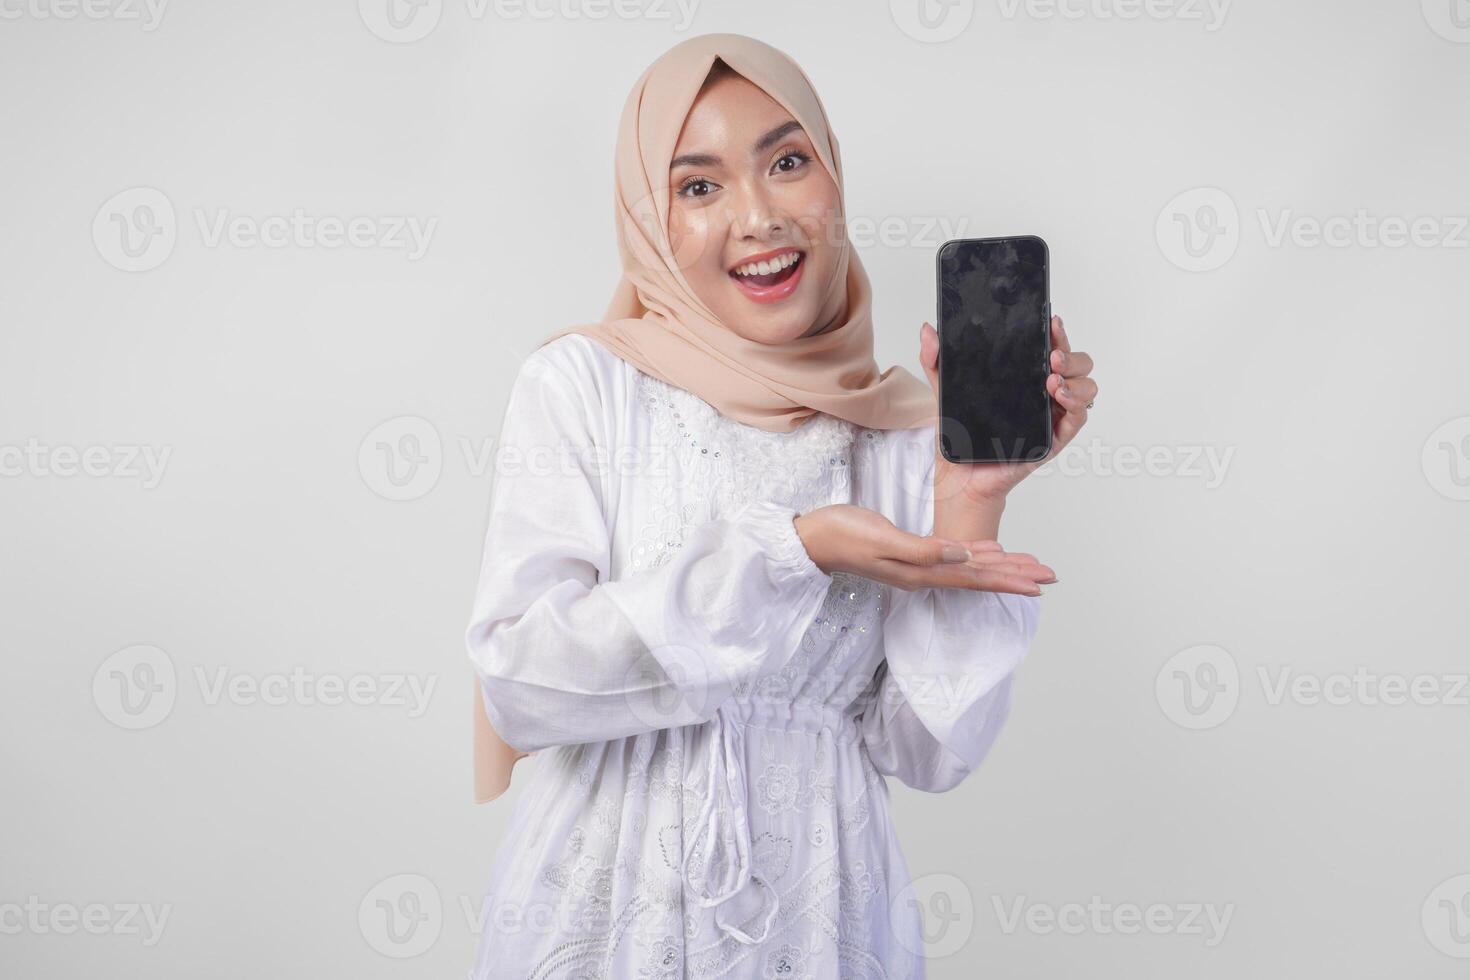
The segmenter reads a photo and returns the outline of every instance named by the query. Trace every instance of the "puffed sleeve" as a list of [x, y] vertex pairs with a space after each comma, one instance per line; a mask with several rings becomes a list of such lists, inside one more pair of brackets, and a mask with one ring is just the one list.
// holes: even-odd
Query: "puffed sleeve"
[[[982, 762], [1008, 716], [1014, 670], [1022, 661], [1037, 630], [1040, 601], [1037, 597], [949, 588], [894, 589], [882, 628], [884, 656], [865, 695], [866, 703], [859, 720], [862, 736], [878, 772], [895, 776], [912, 788], [935, 793], [951, 790]], [[933, 533], [933, 449], [927, 466], [899, 467], [886, 478], [915, 481], [899, 498], [914, 503], [895, 523], [916, 534]]]
[[736, 514], [697, 526], [663, 565], [634, 576], [609, 582], [611, 533], [604, 512], [614, 468], [598, 434], [607, 431], [596, 377], [546, 346], [529, 355], [514, 382], [502, 428], [481, 572], [466, 640], [481, 686], [486, 714], [503, 741], [526, 753], [554, 745], [600, 741], [707, 721], [739, 682], [776, 658], [777, 665], [795, 653], [805, 629], [818, 612], [832, 578], [812, 562], [793, 526], [796, 510], [764, 500], [752, 501]]

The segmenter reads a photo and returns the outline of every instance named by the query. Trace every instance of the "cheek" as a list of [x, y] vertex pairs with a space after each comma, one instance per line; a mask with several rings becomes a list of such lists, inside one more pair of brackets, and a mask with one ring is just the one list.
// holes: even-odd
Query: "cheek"
[[687, 277], [704, 274], [706, 265], [718, 265], [719, 250], [711, 245], [718, 243], [717, 221], [712, 221], [713, 209], [684, 209], [676, 205], [671, 212], [669, 229], [675, 264]]
[[842, 217], [839, 212], [839, 199], [834, 185], [829, 181], [805, 181], [798, 185], [793, 185], [786, 206], [788, 213], [793, 215], [803, 232], [806, 243], [815, 248], [827, 247], [834, 248], [840, 247], [844, 236]]

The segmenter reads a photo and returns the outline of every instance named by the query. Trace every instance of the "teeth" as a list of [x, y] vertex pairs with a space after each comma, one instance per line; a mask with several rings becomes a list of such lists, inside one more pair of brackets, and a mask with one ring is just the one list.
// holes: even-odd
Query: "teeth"
[[742, 276], [759, 275], [768, 275], [784, 269], [794, 264], [801, 254], [795, 251], [783, 254], [772, 260], [745, 264], [735, 268], [734, 273]]

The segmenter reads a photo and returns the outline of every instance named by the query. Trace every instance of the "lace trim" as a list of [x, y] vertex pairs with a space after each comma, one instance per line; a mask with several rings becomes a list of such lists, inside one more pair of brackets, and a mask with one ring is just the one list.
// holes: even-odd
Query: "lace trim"
[[669, 478], [654, 484], [652, 513], [630, 550], [630, 563], [639, 571], [660, 566], [682, 545], [687, 532], [709, 520], [732, 516], [751, 501], [765, 501], [793, 508], [798, 513], [837, 500], [847, 500], [851, 477], [850, 453], [860, 428], [851, 422], [820, 412], [791, 432], [768, 432], [724, 416], [698, 396], [640, 371], [636, 380], [636, 398], [650, 415], [654, 442], [669, 453]]

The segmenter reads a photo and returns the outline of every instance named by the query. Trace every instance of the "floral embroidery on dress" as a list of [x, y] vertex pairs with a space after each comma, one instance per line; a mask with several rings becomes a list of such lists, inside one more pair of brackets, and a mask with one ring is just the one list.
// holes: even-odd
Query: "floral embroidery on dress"
[[759, 803], [768, 813], [775, 814], [795, 808], [800, 787], [795, 767], [791, 765], [768, 765], [756, 782]]
[[666, 936], [655, 943], [651, 951], [650, 962], [639, 970], [639, 980], [679, 980], [682, 976], [682, 947], [674, 938]]
[[806, 971], [806, 954], [802, 948], [790, 943], [786, 943], [771, 951], [767, 956], [762, 975], [765, 980], [810, 980], [810, 976]]
[[655, 488], [651, 519], [644, 526], [630, 552], [630, 564], [639, 571], [659, 567], [681, 546], [687, 534], [705, 521], [731, 515], [751, 500], [764, 499], [804, 509], [846, 497], [850, 479], [849, 454], [858, 429], [850, 422], [819, 412], [789, 433], [764, 431], [726, 417], [694, 394], [639, 371], [636, 382], [637, 398], [650, 414], [653, 432], [660, 446], [667, 448], [669, 478]]

